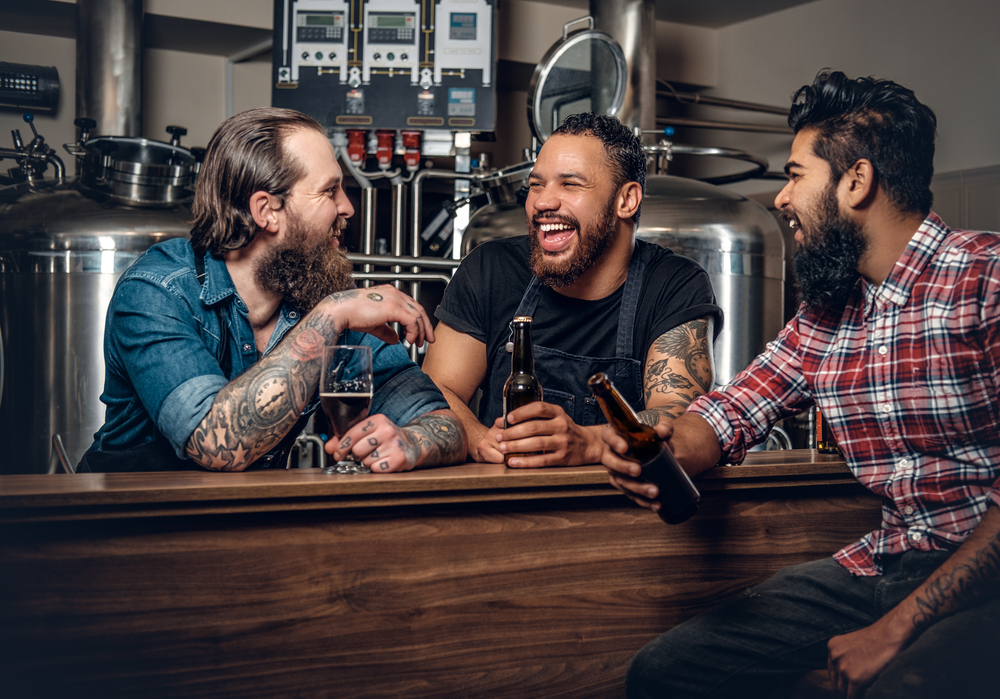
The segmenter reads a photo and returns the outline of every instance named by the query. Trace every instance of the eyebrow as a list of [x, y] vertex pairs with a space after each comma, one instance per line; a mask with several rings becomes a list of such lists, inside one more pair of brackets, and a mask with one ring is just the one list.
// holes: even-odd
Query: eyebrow
[[784, 171], [786, 175], [790, 174], [790, 170], [793, 168], [801, 168], [802, 166], [798, 163], [794, 161], [788, 161], [784, 167]]
[[[583, 174], [575, 172], [566, 172], [557, 174], [554, 179], [564, 180], [573, 179], [587, 181], [587, 178]], [[541, 175], [536, 174], [533, 169], [529, 174], [528, 179], [544, 179]]]

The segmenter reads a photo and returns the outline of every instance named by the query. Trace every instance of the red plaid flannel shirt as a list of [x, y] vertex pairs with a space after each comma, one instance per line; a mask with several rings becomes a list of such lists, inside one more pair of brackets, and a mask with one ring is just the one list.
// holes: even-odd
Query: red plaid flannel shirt
[[951, 230], [933, 213], [927, 217], [884, 282], [877, 287], [861, 279], [841, 313], [810, 314], [800, 310], [765, 351], [727, 386], [696, 400], [688, 409], [706, 419], [718, 433], [726, 462], [741, 463], [748, 448], [763, 441], [774, 423], [816, 404], [827, 419], [853, 473], [864, 486], [883, 498], [883, 527], [839, 551], [834, 558], [854, 575], [881, 575], [880, 557], [915, 550], [956, 549], [982, 518], [991, 500], [1000, 506], [1000, 424], [997, 402], [1000, 368], [1000, 233]]

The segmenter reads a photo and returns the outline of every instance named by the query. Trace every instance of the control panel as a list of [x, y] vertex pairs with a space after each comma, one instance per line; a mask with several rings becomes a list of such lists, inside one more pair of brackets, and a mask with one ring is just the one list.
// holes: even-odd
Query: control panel
[[490, 132], [495, 129], [496, 0], [275, 0], [272, 105], [300, 110], [315, 118], [332, 132], [356, 129], [375, 130], [379, 129], [460, 132]]

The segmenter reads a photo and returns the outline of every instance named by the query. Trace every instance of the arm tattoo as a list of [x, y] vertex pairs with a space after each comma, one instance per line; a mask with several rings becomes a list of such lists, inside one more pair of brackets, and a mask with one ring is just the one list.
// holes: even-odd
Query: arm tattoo
[[[644, 378], [646, 403], [648, 404], [653, 396], [659, 394], [670, 398], [668, 402], [646, 410], [640, 416], [644, 422], [655, 424], [660, 415], [672, 418], [678, 417], [694, 399], [710, 390], [712, 382], [712, 350], [709, 338], [709, 321], [699, 319], [677, 327], [660, 336], [653, 344], [652, 349], [660, 358], [650, 363]], [[684, 373], [680, 373], [673, 368], [679, 365], [683, 365]]]
[[918, 628], [929, 626], [945, 616], [977, 601], [987, 595], [996, 591], [1000, 575], [1000, 537], [996, 537], [969, 559], [928, 582], [924, 593], [915, 599], [920, 611], [913, 618], [914, 625]]
[[419, 417], [410, 422], [402, 431], [406, 444], [401, 445], [415, 465], [440, 465], [460, 462], [467, 456], [460, 424], [450, 416], [430, 413]]
[[267, 356], [246, 372], [232, 381], [218, 393], [210, 411], [188, 440], [185, 450], [190, 458], [207, 469], [224, 471], [241, 470], [273, 448], [295, 424], [318, 385], [323, 353], [328, 342], [335, 342], [339, 332], [337, 324], [331, 314], [320, 311], [311, 313]]

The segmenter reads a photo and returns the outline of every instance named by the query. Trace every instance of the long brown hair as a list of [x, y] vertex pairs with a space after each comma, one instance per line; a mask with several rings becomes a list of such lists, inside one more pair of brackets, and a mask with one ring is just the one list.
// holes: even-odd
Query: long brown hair
[[251, 242], [258, 229], [249, 208], [250, 197], [257, 191], [264, 191], [277, 198], [282, 207], [292, 187], [305, 173], [303, 165], [293, 156], [286, 152], [285, 143], [288, 135], [299, 129], [314, 129], [326, 136], [325, 129], [314, 119], [297, 111], [274, 108], [259, 108], [242, 112], [226, 120], [217, 130], [209, 143], [199, 177], [192, 209], [194, 217], [190, 243], [199, 256], [207, 251], [217, 254], [243, 247]]

